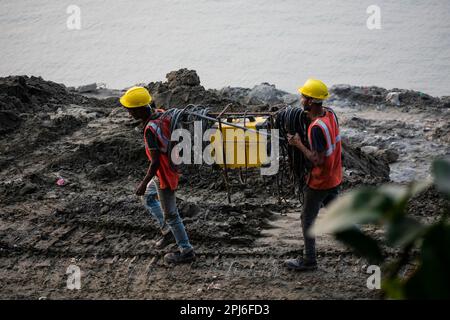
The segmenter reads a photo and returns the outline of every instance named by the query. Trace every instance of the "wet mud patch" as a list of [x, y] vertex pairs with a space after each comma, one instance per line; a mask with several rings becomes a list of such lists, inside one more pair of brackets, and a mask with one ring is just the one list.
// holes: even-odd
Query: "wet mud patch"
[[[247, 246], [251, 244], [258, 238], [262, 236], [261, 231], [270, 227], [270, 220], [274, 218], [274, 214], [269, 207], [250, 203], [227, 205], [229, 204], [220, 204], [216, 205], [208, 204], [196, 204], [194, 209], [192, 209], [192, 203], [179, 201], [180, 212], [183, 217], [190, 236], [194, 241], [206, 246], [211, 247], [223, 246], [224, 244], [229, 245]], [[195, 212], [194, 216], [191, 212]]]

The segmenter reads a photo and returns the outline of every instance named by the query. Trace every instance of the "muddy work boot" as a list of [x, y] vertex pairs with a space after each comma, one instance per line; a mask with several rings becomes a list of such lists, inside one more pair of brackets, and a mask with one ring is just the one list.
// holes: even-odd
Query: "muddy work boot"
[[172, 233], [169, 228], [169, 230], [166, 230], [162, 231], [162, 235], [159, 237], [155, 244], [155, 248], [158, 249], [163, 249], [174, 242], [173, 234]]
[[195, 260], [195, 254], [193, 248], [189, 249], [182, 250], [173, 253], [169, 253], [164, 256], [164, 261], [168, 264], [176, 264], [187, 263], [191, 262]]
[[302, 258], [299, 258], [295, 259], [291, 259], [287, 260], [284, 262], [284, 266], [290, 270], [299, 271], [312, 271], [317, 269], [317, 262], [315, 261], [311, 261], [303, 260]]

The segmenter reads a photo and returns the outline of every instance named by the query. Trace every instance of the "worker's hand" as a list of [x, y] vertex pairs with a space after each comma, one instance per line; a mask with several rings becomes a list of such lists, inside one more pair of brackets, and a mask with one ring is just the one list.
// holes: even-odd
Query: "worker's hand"
[[148, 185], [143, 182], [141, 182], [138, 187], [135, 193], [138, 196], [143, 196], [145, 193], [147, 186]]
[[288, 142], [289, 145], [300, 147], [302, 144], [301, 139], [298, 133], [294, 134], [296, 135], [287, 134]]

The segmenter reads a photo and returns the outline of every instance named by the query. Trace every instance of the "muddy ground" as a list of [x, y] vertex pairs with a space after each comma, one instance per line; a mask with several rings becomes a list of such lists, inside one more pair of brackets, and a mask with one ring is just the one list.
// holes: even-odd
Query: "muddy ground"
[[[281, 267], [283, 259], [298, 255], [302, 245], [299, 216], [301, 204], [287, 177], [282, 191], [286, 199], [279, 204], [274, 177], [262, 178], [256, 170], [248, 172], [246, 184], [241, 183], [236, 172], [231, 172], [232, 204], [226, 202], [226, 189], [220, 172], [208, 166], [184, 168], [178, 198], [179, 207], [198, 257], [193, 264], [174, 267], [165, 266], [161, 257], [175, 246], [159, 251], [152, 248], [159, 231], [134, 192], [147, 167], [140, 130], [118, 104], [116, 91], [103, 91], [82, 95], [61, 85], [37, 77], [0, 77], [0, 299], [124, 298], [169, 299], [173, 298], [190, 299], [378, 299], [381, 293], [366, 288], [366, 262], [328, 236], [318, 238], [319, 271], [303, 274], [288, 272]], [[450, 155], [449, 98], [433, 98], [421, 93], [398, 89], [401, 105], [385, 102], [386, 89], [335, 86], [329, 104], [334, 106], [340, 119], [344, 140], [345, 191], [361, 185], [376, 185], [390, 180], [400, 183], [428, 177], [430, 161], [438, 155]], [[278, 90], [272, 85], [262, 84], [253, 88], [225, 88], [221, 90], [205, 90], [195, 72], [183, 69], [168, 74], [166, 82], [154, 82], [147, 84], [159, 107], [182, 107], [188, 103], [205, 104], [218, 111], [230, 102], [235, 110], [263, 111], [284, 103], [298, 105], [298, 97]], [[444, 201], [432, 188], [409, 203], [409, 213], [426, 222], [436, 221], [444, 206]], [[81, 267], [81, 290], [69, 290], [66, 286], [68, 265]], [[366, 230], [379, 238], [382, 231], [371, 227]], [[61, 187], [55, 183], [60, 177], [66, 182]]]

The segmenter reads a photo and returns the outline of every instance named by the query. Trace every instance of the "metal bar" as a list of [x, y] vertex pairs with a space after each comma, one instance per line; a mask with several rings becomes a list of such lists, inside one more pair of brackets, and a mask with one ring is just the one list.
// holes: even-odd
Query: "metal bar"
[[[202, 115], [197, 113], [186, 110], [185, 112], [198, 117], [201, 118], [215, 122], [221, 123], [233, 127], [241, 129], [263, 135], [267, 136], [271, 136], [271, 134], [266, 132], [262, 132], [248, 128], [232, 123], [221, 121], [216, 118], [211, 117]], [[285, 138], [281, 137], [277, 137], [281, 140], [285, 140]]]
[[[248, 170], [248, 162], [247, 164], [248, 153], [246, 139], [246, 137], [244, 137], [244, 141], [245, 155], [245, 178], [244, 182], [246, 182]], [[244, 118], [244, 128], [246, 124], [246, 117], [247, 111], [245, 111]], [[259, 148], [259, 140], [257, 136], [257, 148]], [[250, 140], [249, 138], [248, 148], [250, 148]], [[258, 152], [258, 154], [257, 157], [259, 154]]]
[[230, 189], [228, 179], [228, 173], [226, 159], [225, 139], [224, 139], [222, 131], [222, 122], [219, 118], [218, 122], [219, 124], [219, 129], [221, 134], [222, 140], [222, 155], [224, 166], [224, 177], [227, 193], [227, 195], [228, 203], [231, 204], [231, 200]]
[[229, 104], [218, 114], [217, 118], [221, 118], [221, 117], [225, 112], [231, 105], [231, 103]]
[[[208, 114], [212, 115], [216, 116], [216, 115], [220, 116], [223, 115], [227, 116], [228, 115], [237, 115], [237, 116], [246, 114], [245, 113], [245, 112], [223, 112], [225, 113], [219, 112], [221, 113], [215, 112], [211, 112]], [[276, 114], [276, 112], [248, 112], [246, 113], [249, 116], [271, 116]]]

